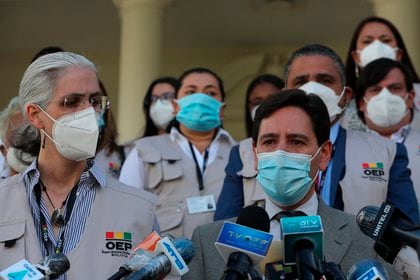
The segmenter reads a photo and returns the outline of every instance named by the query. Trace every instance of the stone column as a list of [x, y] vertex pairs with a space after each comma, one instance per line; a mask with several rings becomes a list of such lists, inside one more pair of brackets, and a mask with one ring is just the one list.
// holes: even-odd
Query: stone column
[[151, 81], [159, 76], [160, 66], [162, 22], [163, 10], [174, 0], [113, 0], [115, 5], [119, 8], [121, 20], [121, 32], [119, 78], [118, 109], [118, 118], [119, 142], [123, 143], [140, 135], [141, 131], [145, 124], [143, 115], [142, 102], [147, 88]]
[[420, 1], [416, 0], [370, 0], [373, 4], [373, 8], [377, 16], [383, 17], [391, 21], [397, 28], [401, 34], [408, 50], [411, 59], [418, 73], [420, 70], [420, 38], [419, 34], [420, 20]]

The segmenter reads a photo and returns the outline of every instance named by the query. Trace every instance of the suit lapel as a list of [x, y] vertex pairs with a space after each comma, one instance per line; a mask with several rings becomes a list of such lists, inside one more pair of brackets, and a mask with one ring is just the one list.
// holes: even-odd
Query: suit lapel
[[337, 215], [337, 210], [331, 208], [325, 205], [319, 197], [319, 204], [318, 213], [321, 217], [324, 229], [325, 254], [324, 254], [327, 261], [335, 260], [333, 261], [337, 263], [340, 263], [349, 247], [351, 243], [352, 239], [352, 234], [348, 231], [349, 225], [348, 227], [349, 222], [348, 219], [342, 219], [344, 215]]

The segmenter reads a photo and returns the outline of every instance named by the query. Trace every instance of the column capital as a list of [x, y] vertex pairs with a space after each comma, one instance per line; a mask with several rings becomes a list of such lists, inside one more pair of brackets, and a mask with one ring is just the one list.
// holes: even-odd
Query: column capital
[[166, 8], [172, 4], [176, 0], [112, 0], [115, 6], [120, 9], [127, 8], [132, 8], [141, 7], [146, 5], [151, 6], [156, 6], [161, 8], [162, 9]]

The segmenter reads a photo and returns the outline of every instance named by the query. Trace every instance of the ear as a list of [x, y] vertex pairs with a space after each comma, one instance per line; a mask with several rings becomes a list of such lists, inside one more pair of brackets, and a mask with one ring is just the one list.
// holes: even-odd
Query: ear
[[179, 112], [180, 108], [179, 104], [177, 103], [175, 99], [173, 100], [172, 101], [173, 111], [173, 115], [175, 115]]
[[401, 48], [397, 48], [399, 49], [396, 51], [396, 59], [397, 61], [401, 61], [402, 59], [402, 57], [404, 52]]
[[356, 65], [355, 65], [357, 68], [360, 63], [360, 61], [359, 52], [358, 54], [356, 50], [355, 50], [351, 52], [351, 55]]
[[407, 108], [409, 109], [413, 108], [414, 104], [415, 93], [413, 88], [412, 90], [408, 92], [408, 96], [406, 102]]
[[319, 169], [323, 171], [324, 171], [327, 169], [329, 161], [330, 161], [332, 152], [332, 143], [328, 140], [329, 141], [325, 142], [321, 149], [320, 154]]
[[254, 169], [258, 171], [258, 165], [257, 150], [256, 145], [253, 141], [252, 145], [254, 157]]
[[40, 115], [42, 114], [42, 112], [40, 108], [35, 104], [28, 104], [27, 106], [26, 104], [25, 113], [27, 118], [31, 125], [37, 128], [38, 129], [43, 129], [44, 127], [43, 121]]
[[367, 109], [366, 110], [367, 103], [364, 98], [361, 98], [361, 99], [357, 105], [356, 103], [357, 108], [362, 112], [365, 114]]
[[224, 111], [226, 107], [226, 105], [224, 102], [220, 108], [219, 115], [219, 116], [222, 121], [224, 117]]

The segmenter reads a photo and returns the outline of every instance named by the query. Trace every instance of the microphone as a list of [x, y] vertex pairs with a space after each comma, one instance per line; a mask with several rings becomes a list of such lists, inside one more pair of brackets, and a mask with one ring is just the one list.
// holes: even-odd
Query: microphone
[[351, 267], [347, 273], [347, 280], [388, 280], [390, 279], [386, 270], [380, 262], [376, 260], [372, 259], [365, 259], [358, 262]]
[[56, 279], [67, 271], [68, 271], [70, 267], [70, 263], [68, 259], [64, 254], [60, 253], [56, 253], [46, 257], [36, 265], [33, 265], [26, 260], [22, 260], [16, 263], [11, 266], [0, 272], [0, 279], [9, 280], [20, 279], [43, 280]]
[[284, 244], [283, 248], [284, 264], [289, 265], [296, 264], [297, 268], [297, 272], [299, 279], [320, 279], [323, 275], [319, 268], [320, 266], [319, 260], [323, 259], [324, 250], [323, 233], [323, 228], [320, 216], [316, 215], [317, 216], [309, 216], [287, 217], [280, 219], [280, 223], [282, 232], [282, 237]]
[[273, 238], [271, 234], [267, 233], [270, 227], [270, 221], [268, 215], [265, 210], [255, 205], [244, 207], [237, 219], [237, 223], [224, 222], [217, 239], [215, 245], [217, 249], [227, 264], [225, 271], [221, 279], [247, 279], [252, 276], [252, 279], [261, 279], [253, 267], [264, 259], [267, 253]]
[[152, 233], [147, 236], [144, 240], [134, 247], [131, 253], [127, 262], [119, 268], [119, 270], [106, 280], [118, 280], [128, 275], [134, 271], [139, 270], [147, 264], [156, 254], [153, 253], [156, 248], [157, 244], [161, 239], [161, 238], [157, 232], [153, 231]]
[[388, 262], [392, 264], [400, 249], [405, 246], [409, 246], [415, 249], [419, 256], [420, 248], [420, 226], [412, 224], [412, 222], [398, 209], [394, 206], [386, 202], [384, 202], [380, 208], [373, 206], [366, 206], [360, 210], [356, 217], [358, 226], [363, 233], [376, 241], [374, 248], [376, 252]]
[[124, 279], [127, 280], [156, 280], [161, 279], [171, 273], [177, 275], [181, 276], [188, 272], [189, 270], [186, 264], [192, 261], [194, 253], [194, 248], [192, 243], [190, 240], [183, 238], [176, 238], [172, 244], [167, 236], [158, 242], [156, 252], [160, 252], [148, 262], [149, 263], [139, 270], [134, 272]]

